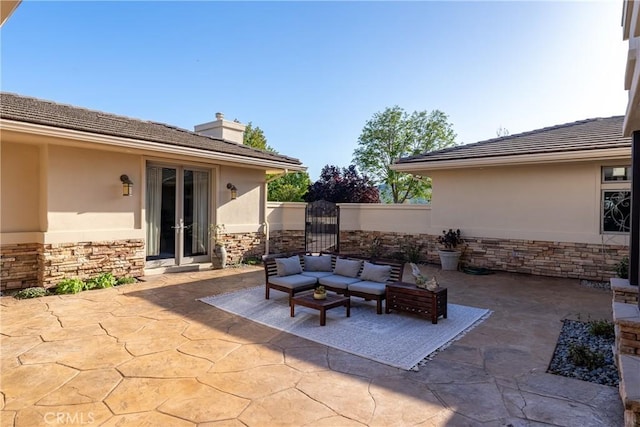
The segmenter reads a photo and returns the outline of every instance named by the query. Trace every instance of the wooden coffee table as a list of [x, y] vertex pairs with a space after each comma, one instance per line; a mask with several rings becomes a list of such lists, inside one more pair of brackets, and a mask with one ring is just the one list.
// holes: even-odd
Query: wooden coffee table
[[319, 300], [313, 299], [313, 292], [292, 297], [290, 301], [290, 313], [291, 317], [295, 317], [295, 306], [298, 305], [318, 310], [320, 311], [320, 326], [326, 326], [326, 311], [332, 308], [343, 306], [346, 307], [346, 317], [350, 317], [350, 298], [339, 295], [327, 295], [326, 299]]

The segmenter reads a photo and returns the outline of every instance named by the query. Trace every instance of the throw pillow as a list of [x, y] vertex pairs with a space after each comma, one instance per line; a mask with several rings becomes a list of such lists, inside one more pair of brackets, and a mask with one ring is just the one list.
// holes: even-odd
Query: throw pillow
[[367, 262], [365, 262], [360, 278], [364, 281], [370, 281], [384, 283], [388, 281], [390, 277], [391, 271], [391, 266], [387, 265], [378, 265]]
[[281, 277], [302, 273], [299, 257], [295, 255], [288, 258], [276, 258], [275, 263], [276, 261], [277, 275]]
[[349, 260], [341, 258], [337, 258], [335, 266], [334, 273], [335, 274], [348, 277], [357, 277], [360, 270], [362, 261], [358, 260]]
[[322, 256], [309, 256], [305, 255], [304, 258], [305, 271], [309, 271], [328, 272], [332, 271], [331, 262], [331, 256], [324, 255]]

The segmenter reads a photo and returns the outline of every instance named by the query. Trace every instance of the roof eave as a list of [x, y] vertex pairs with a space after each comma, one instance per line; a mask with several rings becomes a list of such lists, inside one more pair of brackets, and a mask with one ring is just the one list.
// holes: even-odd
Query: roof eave
[[0, 130], [4, 130], [48, 137], [66, 139], [74, 141], [120, 147], [124, 149], [133, 149], [160, 152], [164, 154], [168, 154], [189, 156], [207, 160], [238, 164], [240, 166], [246, 166], [263, 168], [269, 173], [277, 173], [283, 171], [295, 172], [300, 171], [306, 171], [306, 167], [297, 163], [262, 159], [233, 154], [163, 143], [107, 135], [37, 124], [5, 119], [1, 119], [0, 124]]
[[573, 151], [558, 153], [544, 153], [523, 155], [501, 156], [446, 160], [428, 160], [414, 161], [403, 163], [398, 163], [391, 165], [391, 169], [401, 172], [410, 173], [423, 173], [427, 171], [438, 170], [483, 167], [526, 165], [575, 162], [602, 160], [609, 160], [631, 158], [631, 147], [625, 147], [579, 151]]

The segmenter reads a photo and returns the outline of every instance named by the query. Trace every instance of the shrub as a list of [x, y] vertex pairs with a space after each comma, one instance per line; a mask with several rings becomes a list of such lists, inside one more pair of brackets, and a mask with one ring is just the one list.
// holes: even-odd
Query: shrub
[[578, 344], [571, 344], [569, 348], [569, 360], [577, 366], [581, 366], [586, 367], [591, 370], [601, 367], [605, 365], [605, 358], [603, 354], [599, 352], [594, 352], [584, 345]]
[[64, 279], [57, 285], [56, 290], [56, 294], [73, 294], [77, 293], [81, 291], [85, 288], [85, 283], [79, 279], [75, 278], [73, 279]]
[[611, 338], [615, 336], [615, 331], [613, 323], [606, 320], [594, 320], [589, 322], [589, 333], [595, 336], [600, 336], [606, 338]]
[[445, 250], [454, 250], [458, 245], [462, 243], [461, 234], [459, 228], [455, 231], [451, 229], [447, 231], [443, 230], [443, 234], [437, 238], [437, 242], [444, 246]]
[[407, 244], [402, 246], [403, 257], [402, 257], [405, 261], [413, 263], [418, 263], [422, 261], [422, 254], [425, 244]]
[[14, 298], [19, 299], [27, 299], [41, 297], [48, 295], [48, 291], [42, 287], [29, 287], [31, 288], [26, 288], [19, 291], [14, 295]]
[[616, 272], [619, 277], [624, 279], [628, 279], [628, 276], [629, 258], [626, 256], [621, 259], [621, 260], [616, 266]]
[[116, 282], [115, 286], [120, 286], [120, 285], [136, 283], [138, 281], [133, 277], [120, 277]]
[[117, 281], [115, 277], [114, 277], [112, 273], [104, 273], [93, 279], [94, 285], [92, 288], [102, 289], [112, 287], [116, 285]]

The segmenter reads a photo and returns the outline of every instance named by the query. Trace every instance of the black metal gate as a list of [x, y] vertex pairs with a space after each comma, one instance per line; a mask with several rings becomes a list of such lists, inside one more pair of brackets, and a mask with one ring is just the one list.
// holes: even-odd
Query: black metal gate
[[339, 252], [339, 207], [334, 203], [323, 200], [308, 203], [306, 208], [305, 229], [305, 251], [317, 253], [322, 251]]

